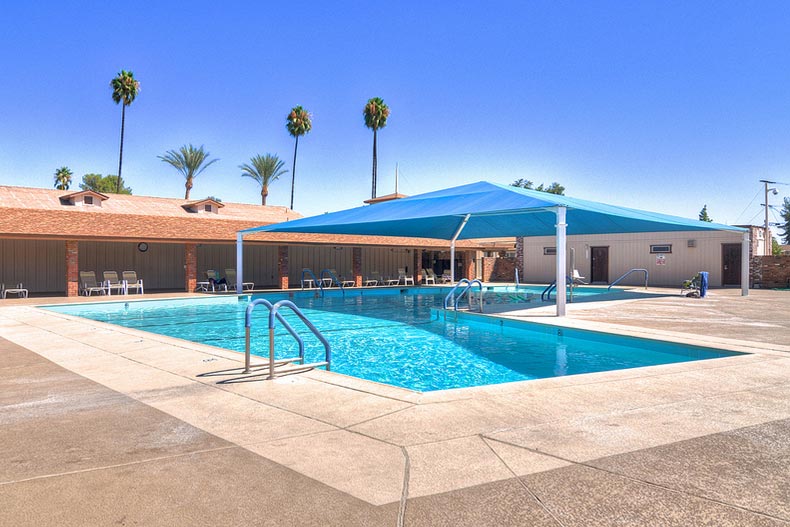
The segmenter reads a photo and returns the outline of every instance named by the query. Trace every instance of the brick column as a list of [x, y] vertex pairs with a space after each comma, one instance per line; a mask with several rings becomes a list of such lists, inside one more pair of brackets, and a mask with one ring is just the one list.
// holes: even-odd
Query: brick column
[[197, 282], [197, 245], [193, 243], [185, 243], [185, 284], [186, 292], [191, 292], [195, 291]]
[[278, 272], [280, 289], [289, 289], [289, 251], [288, 246], [278, 246]]
[[66, 266], [66, 293], [68, 297], [72, 297], [79, 296], [79, 260], [78, 241], [69, 240], [65, 242]]
[[422, 249], [413, 249], [413, 261], [412, 276], [414, 276], [416, 286], [417, 285], [421, 285], [423, 277], [422, 276]]
[[353, 247], [352, 256], [352, 269], [355, 287], [362, 287], [363, 283], [362, 268], [362, 247]]
[[469, 280], [473, 280], [475, 277], [475, 263], [474, 259], [475, 253], [474, 251], [463, 251], [463, 257], [462, 264], [463, 266], [462, 271], [462, 275]]
[[526, 274], [526, 269], [524, 257], [524, 237], [517, 237], [515, 249], [516, 249], [516, 256], [515, 269], [518, 269], [519, 273], [519, 281], [523, 282]]

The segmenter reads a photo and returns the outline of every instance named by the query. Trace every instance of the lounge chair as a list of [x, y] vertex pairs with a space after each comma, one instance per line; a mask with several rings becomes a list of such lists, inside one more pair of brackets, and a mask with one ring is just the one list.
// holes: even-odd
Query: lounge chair
[[[206, 279], [210, 287], [212, 292], [224, 289], [227, 293], [228, 289], [227, 280], [220, 278], [219, 272], [212, 270], [206, 270], [205, 273]], [[207, 291], [207, 287], [205, 290]]]
[[343, 287], [353, 287], [356, 285], [356, 281], [353, 279], [354, 275], [352, 271], [349, 271], [349, 275], [347, 275], [353, 277], [350, 279], [346, 279], [345, 276], [339, 278]]
[[441, 277], [442, 283], [452, 283], [452, 279], [451, 270], [449, 269], [444, 269]]
[[407, 275], [405, 268], [398, 268], [398, 284], [402, 280], [404, 285], [410, 285], [408, 284], [414, 285], [414, 275]]
[[365, 287], [377, 286], [382, 279], [379, 272], [373, 271], [364, 281], [363, 283]]
[[436, 276], [433, 270], [431, 269], [423, 269], [422, 272], [423, 279], [423, 283], [426, 284], [431, 283], [435, 285], [436, 283]]
[[21, 298], [28, 298], [28, 289], [24, 288], [22, 283], [20, 281], [15, 288], [6, 288], [4, 283], [0, 283], [0, 298], [5, 299], [8, 293], [16, 294]]
[[[230, 268], [226, 268], [225, 273], [227, 285], [231, 290], [236, 291], [237, 279], [236, 269]], [[242, 291], [250, 291], [254, 289], [254, 282], [242, 282]]]
[[136, 271], [122, 271], [122, 278], [126, 289], [127, 295], [130, 289], [136, 290], [140, 294], [144, 294], [144, 288], [142, 279], [138, 278]]
[[574, 284], [579, 285], [589, 285], [589, 282], [585, 280], [587, 279], [585, 277], [581, 276], [578, 270], [573, 268], [571, 278]]
[[80, 293], [90, 297], [95, 292], [102, 294], [106, 294], [106, 289], [101, 285], [98, 282], [94, 271], [79, 271], [80, 283]]
[[113, 290], [120, 294], [126, 294], [126, 288], [124, 283], [119, 280], [117, 272], [113, 271], [103, 271], [103, 285], [106, 289], [108, 295], [111, 295]]
[[379, 282], [386, 286], [391, 286], [399, 284], [401, 278], [397, 278], [389, 277], [388, 278], [384, 278]]

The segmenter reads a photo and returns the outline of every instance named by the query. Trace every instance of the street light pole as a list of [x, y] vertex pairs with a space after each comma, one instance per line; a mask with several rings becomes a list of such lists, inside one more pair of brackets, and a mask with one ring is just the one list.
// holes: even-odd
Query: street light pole
[[764, 204], [765, 210], [764, 233], [764, 255], [772, 255], [772, 244], [769, 226], [769, 205], [768, 198], [769, 192], [773, 192], [775, 196], [779, 191], [775, 188], [769, 188], [769, 185], [777, 183], [774, 181], [760, 180], [760, 182], [764, 183], [764, 190], [765, 200]]

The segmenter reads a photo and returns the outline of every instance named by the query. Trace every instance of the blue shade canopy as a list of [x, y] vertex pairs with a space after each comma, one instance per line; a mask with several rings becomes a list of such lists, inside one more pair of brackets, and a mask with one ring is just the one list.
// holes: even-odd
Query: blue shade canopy
[[556, 206], [567, 206], [567, 235], [620, 233], [682, 231], [708, 231], [712, 230], [745, 231], [741, 228], [615, 206], [483, 181], [405, 198], [276, 224], [242, 230], [242, 234], [257, 232], [288, 232], [433, 238], [451, 240], [467, 214], [470, 218], [457, 239], [526, 236], [546, 236], [556, 234]]

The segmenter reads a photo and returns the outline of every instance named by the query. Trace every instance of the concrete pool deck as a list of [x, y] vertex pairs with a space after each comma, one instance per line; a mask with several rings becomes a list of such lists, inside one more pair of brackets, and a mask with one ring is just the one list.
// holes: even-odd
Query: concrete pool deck
[[669, 296], [572, 305], [564, 321], [545, 316], [546, 308], [509, 312], [510, 317], [726, 348], [750, 353], [721, 359], [421, 394], [317, 370], [267, 381], [216, 384], [240, 364], [237, 353], [36, 309], [41, 300], [7, 300], [0, 307], [0, 524], [13, 525], [594, 525], [788, 525], [790, 513], [790, 292], [754, 291], [746, 299], [729, 290], [716, 290], [705, 300]]

